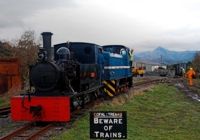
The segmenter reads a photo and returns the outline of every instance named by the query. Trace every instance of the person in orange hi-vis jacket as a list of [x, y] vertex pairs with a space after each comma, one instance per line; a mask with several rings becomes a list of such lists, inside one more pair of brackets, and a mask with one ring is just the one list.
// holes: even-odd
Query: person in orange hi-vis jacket
[[187, 75], [189, 85], [192, 86], [193, 84], [193, 80], [192, 80], [194, 77], [196, 73], [195, 72], [193, 69], [194, 68], [190, 68], [186, 74], [186, 77]]

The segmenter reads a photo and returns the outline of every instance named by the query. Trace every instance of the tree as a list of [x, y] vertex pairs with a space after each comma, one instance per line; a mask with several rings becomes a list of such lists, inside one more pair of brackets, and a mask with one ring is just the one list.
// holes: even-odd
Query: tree
[[12, 57], [13, 57], [12, 48], [11, 44], [8, 42], [1, 42], [0, 40], [0, 58], [5, 58], [3, 59], [7, 58], [5, 59], [9, 58], [8, 59]]
[[197, 52], [192, 62], [192, 65], [194, 69], [197, 73], [200, 73], [200, 51], [198, 52]]
[[21, 67], [20, 74], [21, 72], [21, 77], [24, 82], [27, 81], [28, 77], [29, 70], [29, 66], [35, 63], [36, 62], [38, 50], [40, 46], [40, 43], [35, 39], [35, 35], [34, 31], [25, 31], [21, 36], [15, 43], [13, 49], [13, 56], [18, 58], [20, 62]]

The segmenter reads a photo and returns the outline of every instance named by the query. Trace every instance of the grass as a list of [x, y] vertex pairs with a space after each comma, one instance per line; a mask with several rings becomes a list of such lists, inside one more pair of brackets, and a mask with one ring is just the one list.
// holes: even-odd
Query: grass
[[12, 96], [19, 95], [20, 91], [21, 93], [22, 91], [18, 89], [13, 89], [11, 90], [10, 90], [2, 95], [0, 97], [0, 108], [5, 107], [9, 107], [10, 105], [10, 100]]
[[10, 103], [9, 99], [10, 100], [8, 96], [0, 96], [0, 108], [9, 106], [9, 101]]
[[[128, 140], [155, 140], [159, 139], [163, 140], [173, 140], [171, 139], [180, 140], [196, 140], [200, 138], [200, 103], [192, 101], [186, 97], [175, 88], [171, 86], [160, 84], [150, 91], [148, 91], [144, 94], [139, 94], [132, 99], [131, 99], [126, 103], [122, 105], [110, 103], [106, 103], [96, 108], [95, 110], [101, 110], [103, 111], [108, 110], [115, 111], [113, 110], [127, 111], [128, 117]], [[89, 113], [87, 113], [86, 116], [75, 122], [73, 128], [65, 132], [61, 135], [52, 139], [56, 140], [89, 140]]]

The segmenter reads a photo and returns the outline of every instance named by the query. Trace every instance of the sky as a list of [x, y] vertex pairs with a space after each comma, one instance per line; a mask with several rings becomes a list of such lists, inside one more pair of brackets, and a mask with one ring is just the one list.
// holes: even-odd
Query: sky
[[53, 44], [69, 41], [78, 41], [95, 43], [100, 45], [119, 44], [132, 48], [136, 51], [140, 52], [143, 51], [152, 50], [159, 46], [161, 46], [170, 50], [180, 51], [191, 50], [200, 50], [200, 0], [0, 0], [0, 40], [12, 40], [20, 37], [23, 32], [27, 30], [34, 30], [38, 38], [40, 37], [40, 33], [46, 31], [52, 32], [54, 34], [52, 37]]

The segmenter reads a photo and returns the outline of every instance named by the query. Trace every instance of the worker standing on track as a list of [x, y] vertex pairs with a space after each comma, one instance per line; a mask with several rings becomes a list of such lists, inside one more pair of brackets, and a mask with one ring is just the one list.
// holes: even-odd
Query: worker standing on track
[[188, 72], [187, 71], [186, 76], [188, 79], [188, 83], [191, 87], [193, 84], [193, 80], [192, 80], [196, 74], [194, 70], [192, 69], [194, 68], [190, 68]]
[[183, 78], [185, 75], [185, 70], [182, 66], [181, 69], [181, 73]]
[[132, 67], [133, 63], [134, 55], [134, 50], [132, 48], [129, 52], [129, 53], [130, 66]]

